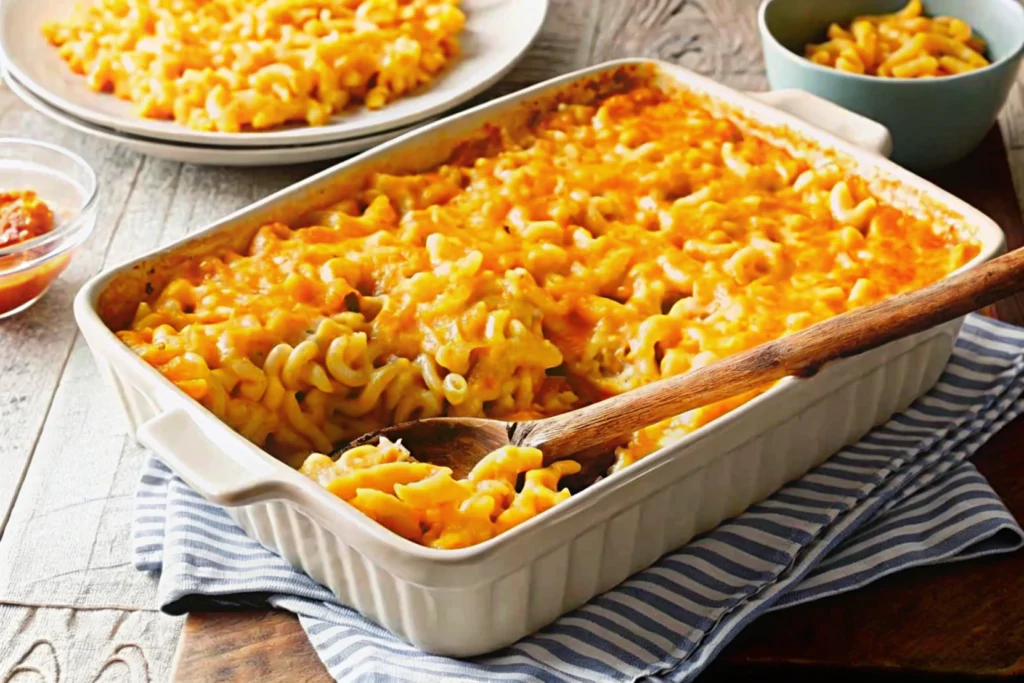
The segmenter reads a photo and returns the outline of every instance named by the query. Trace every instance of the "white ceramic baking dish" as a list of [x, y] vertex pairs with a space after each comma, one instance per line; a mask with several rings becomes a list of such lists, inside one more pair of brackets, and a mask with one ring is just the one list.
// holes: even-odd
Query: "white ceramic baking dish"
[[811, 379], [790, 379], [675, 444], [590, 487], [554, 509], [479, 546], [449, 551], [421, 547], [392, 533], [232, 431], [120, 343], [105, 323], [124, 324], [149, 286], [176, 260], [227, 243], [244, 244], [259, 225], [272, 220], [290, 221], [310, 209], [324, 207], [354, 189], [370, 170], [416, 171], [442, 162], [455, 144], [486, 123], [515, 120], [560, 98], [577, 98], [625, 80], [653, 79], [698, 91], [763, 131], [787, 131], [815, 154], [837, 155], [855, 167], [886, 200], [906, 208], [926, 206], [937, 220], [959, 219], [972, 226], [983, 250], [966, 268], [990, 259], [1004, 248], [1004, 236], [992, 221], [958, 199], [885, 160], [889, 137], [882, 127], [818, 98], [794, 91], [749, 96], [670, 64], [624, 59], [551, 80], [420, 129], [338, 165], [214, 223], [190, 237], [96, 276], [80, 292], [75, 303], [75, 315], [104, 375], [111, 381], [140, 440], [205, 498], [223, 505], [246, 532], [330, 589], [342, 601], [423, 650], [457, 656], [475, 655], [512, 643], [653, 563], [656, 559], [767, 496], [909, 404], [933, 385], [948, 359], [961, 322], [946, 324], [853, 358], [835, 362]]

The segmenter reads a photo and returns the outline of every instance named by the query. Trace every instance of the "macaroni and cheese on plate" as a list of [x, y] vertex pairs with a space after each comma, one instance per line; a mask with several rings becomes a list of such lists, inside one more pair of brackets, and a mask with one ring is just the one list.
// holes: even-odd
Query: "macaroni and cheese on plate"
[[973, 33], [970, 25], [958, 18], [946, 16], [931, 18], [924, 16], [921, 0], [910, 0], [902, 10], [892, 14], [858, 16], [846, 28], [834, 23], [828, 28], [828, 42], [806, 46], [806, 55], [812, 62], [847, 72], [893, 78], [927, 78], [960, 74], [982, 68], [990, 64], [985, 55], [985, 41]]
[[[555, 414], [706, 364], [852, 309], [931, 283], [972, 260], [980, 246], [954, 225], [939, 225], [887, 205], [868, 192], [868, 184], [834, 159], [803, 160], [725, 115], [714, 114], [694, 92], [638, 86], [587, 104], [563, 103], [521, 125], [487, 126], [457, 147], [446, 163], [422, 173], [373, 173], [359, 192], [289, 225], [273, 223], [260, 228], [245, 247], [185, 258], [146, 299], [119, 337], [131, 349], [241, 434], [293, 465], [378, 522], [412, 541], [443, 549], [479, 544], [568, 498], [559, 481], [579, 469], [572, 461], [543, 467], [540, 451], [506, 447], [486, 457], [464, 481], [444, 468], [414, 461], [402, 444], [383, 443], [348, 450], [335, 461], [321, 454], [356, 436], [396, 422], [439, 415], [488, 416], [517, 421]], [[751, 399], [759, 391], [689, 412], [638, 433], [614, 453], [613, 473]]]
[[137, 114], [145, 118], [173, 120], [196, 130], [234, 133], [244, 130], [263, 130], [289, 123], [321, 125], [354, 102], [375, 110], [433, 80], [459, 53], [458, 35], [465, 21], [457, 0], [95, 0], [80, 6], [68, 17], [44, 25], [44, 34], [73, 72], [84, 77], [94, 91], [111, 93], [134, 103]]

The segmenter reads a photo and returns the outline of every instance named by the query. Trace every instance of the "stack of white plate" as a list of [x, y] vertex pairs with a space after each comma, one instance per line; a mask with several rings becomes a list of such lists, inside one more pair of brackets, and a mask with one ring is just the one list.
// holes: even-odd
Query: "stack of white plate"
[[68, 15], [79, 0], [3, 0], [0, 4], [0, 56], [4, 61], [6, 82], [13, 92], [36, 110], [62, 124], [86, 134], [117, 142], [143, 154], [182, 162], [230, 166], [258, 166], [290, 164], [338, 158], [357, 153], [416, 128], [482, 92], [506, 74], [530, 46], [542, 26], [549, 0], [463, 0], [462, 7], [468, 20], [460, 39], [462, 50], [460, 57], [429, 86], [375, 111], [357, 107], [344, 111], [323, 126], [290, 126], [263, 132], [228, 133], [196, 131], [174, 122], [141, 118], [132, 111], [132, 104], [112, 95], [93, 92], [80, 75], [73, 74], [42, 34], [42, 24]]

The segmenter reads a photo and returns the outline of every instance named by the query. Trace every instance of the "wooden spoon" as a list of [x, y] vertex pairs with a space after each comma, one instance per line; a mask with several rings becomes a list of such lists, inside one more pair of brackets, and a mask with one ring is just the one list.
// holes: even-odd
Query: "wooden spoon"
[[359, 437], [344, 448], [375, 442], [381, 437], [402, 441], [416, 459], [452, 468], [454, 477], [463, 478], [483, 456], [500, 447], [510, 445], [542, 449], [545, 464], [571, 457], [586, 467], [603, 452], [601, 446], [620, 441], [633, 432], [684, 412], [750, 391], [790, 375], [809, 377], [830, 361], [855, 355], [978, 310], [1024, 288], [1024, 247], [916, 291], [833, 317], [789, 336], [757, 346], [701, 368], [680, 374], [560, 415], [533, 421], [511, 422], [493, 419], [444, 417], [402, 423]]

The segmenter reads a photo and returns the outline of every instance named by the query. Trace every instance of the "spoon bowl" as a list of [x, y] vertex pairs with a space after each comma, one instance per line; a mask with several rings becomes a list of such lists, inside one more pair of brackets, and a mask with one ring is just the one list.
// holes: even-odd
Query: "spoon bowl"
[[[465, 479], [483, 457], [504, 446], [523, 446], [521, 436], [528, 426], [545, 420], [513, 422], [482, 418], [444, 417], [404, 422], [363, 435], [336, 448], [332, 453], [333, 458], [352, 448], [377, 443], [382, 437], [394, 442], [400, 440], [416, 460], [450, 468], [455, 479]], [[571, 489], [584, 487], [606, 471], [611, 464], [614, 448], [625, 440], [620, 438], [587, 447], [572, 454], [581, 464], [581, 472], [565, 477], [565, 484]], [[545, 452], [545, 465], [557, 458], [549, 458]]]
[[415, 459], [451, 469], [456, 480], [466, 478], [474, 466], [490, 452], [511, 444], [510, 432], [516, 423], [482, 418], [449, 417], [445, 418], [430, 418], [400, 423], [359, 437], [337, 449], [331, 454], [335, 456], [348, 449], [364, 445], [377, 443], [381, 437], [394, 441], [401, 440]]

